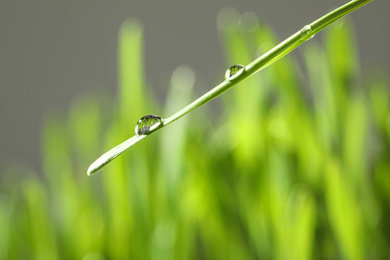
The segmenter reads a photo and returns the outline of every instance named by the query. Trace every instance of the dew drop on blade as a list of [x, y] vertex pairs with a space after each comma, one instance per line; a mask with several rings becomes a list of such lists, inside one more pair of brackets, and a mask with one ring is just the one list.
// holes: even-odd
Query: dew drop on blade
[[229, 68], [225, 74], [225, 78], [226, 80], [230, 80], [240, 75], [244, 70], [244, 66], [242, 65], [234, 65], [230, 67]]
[[303, 27], [300, 32], [301, 36], [305, 36], [311, 32], [312, 31], [312, 27], [309, 25], [307, 25]]
[[163, 120], [161, 117], [154, 115], [147, 115], [139, 119], [135, 127], [135, 133], [138, 135], [144, 135], [160, 126]]

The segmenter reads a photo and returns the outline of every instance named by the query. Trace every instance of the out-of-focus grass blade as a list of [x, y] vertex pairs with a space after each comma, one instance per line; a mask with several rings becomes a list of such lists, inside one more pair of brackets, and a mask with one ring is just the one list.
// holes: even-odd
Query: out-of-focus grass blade
[[63, 185], [63, 179], [69, 178], [71, 183], [73, 179], [72, 171], [71, 144], [69, 138], [68, 129], [63, 115], [55, 112], [52, 112], [44, 118], [42, 125], [42, 146], [41, 144], [42, 149], [43, 165], [44, 171], [51, 184], [52, 188], [56, 189], [58, 186]]
[[134, 20], [126, 20], [122, 25], [119, 34], [118, 54], [119, 84], [119, 90], [118, 95], [121, 119], [123, 122], [124, 126], [130, 130], [134, 127], [138, 119], [144, 115], [146, 108], [144, 85], [144, 75], [143, 68], [144, 70], [143, 43], [143, 32], [142, 27], [138, 21]]
[[[144, 238], [148, 233], [147, 228], [144, 233], [137, 234], [137, 239], [132, 239], [132, 227], [134, 221], [138, 221], [139, 226], [150, 220], [145, 215], [148, 209], [149, 191], [149, 177], [147, 159], [148, 155], [145, 144], [134, 151], [129, 151], [127, 155], [117, 158], [115, 162], [105, 167], [105, 172], [112, 172], [116, 174], [105, 174], [103, 178], [105, 187], [105, 193], [108, 199], [109, 219], [107, 236], [109, 257], [115, 259], [129, 259], [131, 255], [139, 258], [141, 252], [147, 252], [147, 247]], [[151, 98], [146, 98], [143, 69], [143, 33], [141, 25], [136, 20], [126, 20], [120, 29], [118, 48], [119, 70], [119, 117], [114, 114], [113, 121], [106, 134], [106, 147], [113, 147], [130, 136], [134, 135], [134, 126], [140, 117], [154, 112], [146, 110], [153, 106]], [[123, 145], [141, 140], [145, 136], [136, 136]], [[122, 241], [132, 241], [128, 244], [117, 243], [118, 239]]]
[[[390, 165], [387, 159], [387, 161], [384, 160], [377, 164], [375, 168], [375, 173], [374, 180], [377, 192], [379, 193], [384, 200], [387, 205], [390, 205]], [[389, 216], [388, 212], [387, 214], [386, 212], [387, 216]]]
[[349, 178], [354, 179], [361, 178], [365, 177], [361, 175], [365, 172], [367, 163], [366, 160], [367, 156], [366, 151], [367, 151], [366, 142], [368, 126], [367, 111], [367, 106], [365, 101], [361, 95], [351, 95], [348, 104], [346, 105], [345, 118], [345, 126], [342, 140], [344, 140], [343, 149], [344, 162], [349, 170]]
[[[58, 199], [62, 198], [63, 213], [66, 217], [64, 232], [67, 234], [68, 242], [73, 244], [74, 250], [74, 255], [68, 258], [81, 258], [96, 254], [99, 255], [104, 242], [103, 231], [105, 228], [105, 220], [102, 213], [103, 209], [102, 203], [98, 200], [94, 199], [96, 195], [101, 199], [101, 187], [98, 178], [90, 179], [85, 178], [84, 171], [88, 163], [100, 153], [102, 134], [105, 129], [102, 123], [109, 113], [100, 108], [107, 103], [107, 93], [102, 93], [102, 97], [98, 98], [94, 95], [84, 93], [73, 100], [69, 110], [68, 120], [69, 134], [69, 139], [72, 146], [73, 170], [78, 178], [77, 186], [78, 192], [74, 190], [75, 188], [65, 183], [61, 188], [53, 192], [57, 194], [62, 190]], [[78, 237], [78, 243], [72, 243], [75, 235]], [[79, 233], [77, 236], [75, 229]]]
[[[185, 148], [187, 144], [188, 120], [192, 117], [190, 115], [176, 122], [165, 131], [160, 134], [160, 140], [161, 142], [159, 155], [159, 170], [155, 170], [158, 174], [157, 178], [157, 192], [153, 195], [155, 196], [153, 207], [157, 208], [161, 210], [161, 214], [157, 214], [159, 221], [163, 223], [161, 228], [158, 224], [155, 228], [156, 239], [163, 240], [161, 232], [165, 232], [168, 237], [172, 236], [172, 240], [170, 245], [165, 247], [160, 246], [161, 242], [154, 241], [153, 252], [156, 256], [162, 255], [168, 257], [174, 257], [174, 248], [180, 248], [184, 251], [194, 250], [193, 245], [194, 239], [186, 236], [178, 225], [183, 223], [179, 222], [180, 209], [179, 205], [183, 201], [179, 199], [181, 191], [179, 188], [184, 177], [186, 161], [185, 152]], [[182, 66], [175, 69], [172, 75], [171, 83], [166, 102], [164, 113], [169, 115], [183, 107], [190, 101], [192, 91], [195, 81], [195, 74], [190, 68]], [[191, 232], [189, 229], [185, 231]]]
[[373, 113], [375, 123], [382, 133], [386, 133], [388, 127], [388, 123], [390, 114], [389, 88], [390, 88], [388, 77], [384, 75], [377, 75], [375, 79], [373, 78], [371, 83], [369, 87], [370, 95], [370, 103]]
[[290, 197], [287, 204], [283, 228], [286, 234], [283, 247], [284, 257], [282, 258], [295, 259], [313, 259], [313, 255], [316, 225], [316, 203], [314, 198], [307, 188], [298, 184], [290, 195]]
[[10, 237], [11, 231], [12, 233], [11, 226], [11, 221], [12, 215], [14, 208], [14, 203], [10, 197], [4, 194], [0, 193], [0, 225], [1, 229], [0, 236], [0, 259], [10, 259], [9, 245], [11, 241]]
[[[319, 140], [320, 138], [317, 133], [312, 119], [311, 117], [302, 116], [300, 117], [298, 116], [288, 122], [288, 126], [292, 126], [290, 135], [293, 140], [294, 138], [294, 146], [296, 150], [298, 158], [298, 170], [299, 174], [303, 179], [306, 183], [306, 181], [315, 187], [319, 188], [321, 185], [321, 174], [324, 161], [324, 152]], [[303, 138], [297, 138], [297, 136], [301, 136]]]
[[267, 182], [262, 185], [267, 186], [268, 196], [267, 195], [268, 200], [264, 199], [268, 204], [268, 208], [267, 208], [270, 219], [271, 232], [276, 236], [272, 239], [273, 245], [277, 248], [274, 250], [275, 258], [282, 259], [284, 253], [283, 248], [284, 242], [288, 234], [288, 230], [282, 228], [282, 224], [284, 221], [284, 213], [285, 205], [287, 201], [291, 186], [290, 170], [288, 162], [288, 158], [285, 153], [276, 147], [269, 147], [268, 151], [269, 155], [269, 166], [264, 174], [267, 174]]
[[27, 182], [24, 188], [25, 198], [27, 204], [28, 212], [27, 212], [32, 241], [33, 250], [32, 255], [36, 259], [59, 259], [57, 248], [56, 238], [54, 232], [54, 224], [47, 206], [48, 205], [47, 194], [45, 189], [39, 181], [31, 179], [31, 180]]
[[[233, 89], [230, 95], [224, 99], [224, 110], [230, 119], [226, 125], [229, 132], [229, 136], [227, 141], [235, 154], [235, 158], [238, 162], [247, 164], [248, 167], [256, 162], [257, 151], [261, 146], [259, 143], [261, 136], [258, 131], [252, 131], [248, 129], [262, 129], [261, 124], [262, 118], [261, 111], [264, 89], [258, 74], [246, 80], [243, 87]], [[226, 67], [236, 64], [249, 64], [259, 50], [249, 48], [257, 45], [255, 35], [258, 29], [249, 34], [243, 24], [239, 25], [240, 18], [236, 10], [231, 8], [227, 8], [220, 11], [217, 22], [219, 31], [224, 44], [226, 58], [229, 65]], [[251, 22], [256, 24], [256, 21]]]
[[[58, 232], [62, 239], [62, 244], [66, 247], [73, 248], [69, 250], [64, 254], [68, 258], [72, 258], [77, 257], [74, 245], [74, 223], [79, 214], [79, 210], [87, 197], [85, 196], [80, 196], [79, 188], [77, 184], [73, 170], [73, 164], [70, 147], [71, 143], [69, 136], [69, 130], [62, 115], [54, 113], [46, 116], [43, 122], [42, 132], [43, 132], [42, 140], [44, 169], [45, 175], [49, 181], [49, 187], [51, 196], [49, 202], [53, 205], [57, 205], [53, 213], [56, 217], [58, 228]], [[86, 190], [84, 186], [83, 191]]]
[[73, 100], [69, 110], [69, 124], [71, 140], [75, 155], [75, 159], [79, 162], [79, 169], [85, 169], [87, 163], [95, 158], [95, 156], [99, 154], [103, 125], [103, 120], [104, 112], [102, 111], [100, 103], [98, 99], [89, 94], [83, 94]]
[[75, 250], [77, 253], [77, 258], [85, 259], [88, 255], [92, 254], [98, 257], [93, 259], [104, 259], [104, 254], [105, 232], [106, 231], [105, 220], [103, 217], [103, 213], [100, 205], [94, 206], [90, 204], [87, 207], [80, 209], [79, 217], [75, 220], [74, 227], [74, 236], [77, 236], [77, 243], [75, 243]]
[[364, 229], [362, 221], [362, 216], [358, 202], [351, 186], [352, 183], [347, 179], [347, 175], [342, 174], [339, 163], [335, 160], [329, 160], [325, 169], [325, 193], [326, 205], [329, 221], [335, 236], [338, 242], [337, 244], [346, 259], [363, 259], [364, 257], [365, 246], [364, 239]]
[[[346, 114], [343, 141], [344, 139], [344, 148], [343, 158], [345, 169], [347, 169], [346, 176], [348, 176], [349, 182], [353, 184], [355, 191], [358, 191], [360, 206], [365, 221], [368, 226], [366, 231], [366, 236], [372, 236], [374, 239], [377, 228], [376, 225], [381, 213], [379, 202], [375, 198], [375, 191], [372, 185], [372, 181], [368, 173], [370, 163], [369, 162], [369, 147], [370, 143], [368, 138], [369, 136], [370, 122], [368, 119], [368, 102], [364, 95], [357, 94], [351, 95]], [[370, 247], [377, 246], [369, 240], [366, 244], [371, 243]]]
[[325, 86], [329, 89], [325, 90], [333, 97], [329, 97], [329, 101], [334, 100], [335, 107], [334, 111], [336, 120], [336, 131], [338, 139], [337, 142], [342, 142], [340, 138], [342, 130], [344, 124], [345, 114], [348, 102], [348, 97], [349, 93], [353, 93], [357, 89], [356, 82], [359, 68], [358, 55], [356, 48], [351, 25], [346, 18], [337, 22], [327, 30], [325, 32], [325, 40], [327, 57], [330, 74], [330, 84]]
[[316, 203], [314, 198], [311, 194], [306, 191], [299, 190], [296, 198], [297, 202], [296, 208], [297, 210], [296, 222], [294, 228], [294, 232], [292, 238], [296, 243], [296, 248], [293, 249], [293, 251], [296, 255], [295, 259], [312, 259], [315, 244], [316, 218], [317, 215], [316, 210]]
[[[131, 203], [129, 199], [128, 182], [129, 175], [125, 168], [124, 161], [124, 156], [117, 158], [116, 162], [106, 166], [105, 171], [112, 172], [116, 174], [104, 174], [98, 175], [103, 179], [104, 189], [104, 194], [107, 201], [107, 214], [106, 212], [107, 221], [106, 226], [107, 230], [106, 237], [107, 255], [113, 259], [130, 259], [130, 250], [131, 248], [129, 243], [119, 243], [116, 241], [132, 241], [130, 235], [133, 222], [132, 212], [130, 211]], [[111, 147], [113, 143], [118, 143], [118, 136], [121, 132], [121, 127], [118, 120], [116, 123], [111, 124], [108, 130], [106, 143], [106, 147]]]
[[[168, 130], [161, 133], [161, 166], [160, 168], [163, 172], [160, 179], [163, 185], [171, 192], [175, 192], [184, 164], [184, 148], [186, 144], [186, 133], [188, 122], [187, 118], [183, 118], [179, 121], [174, 123]], [[189, 67], [178, 67], [173, 73], [171, 81], [171, 86], [166, 101], [166, 105], [164, 111], [165, 114], [172, 114], [179, 109], [184, 106], [189, 102], [195, 81], [195, 74]]]
[[[317, 42], [313, 39], [304, 50], [303, 55], [306, 66], [310, 87], [313, 94], [313, 100], [314, 110], [312, 122], [313, 126], [310, 127], [311, 131], [308, 133], [300, 133], [296, 132], [295, 136], [300, 135], [305, 137], [303, 142], [308, 142], [313, 145], [313, 149], [305, 149], [305, 147], [298, 144], [299, 149], [302, 153], [301, 162], [308, 166], [305, 171], [309, 176], [313, 177], [317, 176], [317, 185], [321, 184], [323, 172], [322, 168], [326, 158], [326, 154], [340, 154], [340, 151], [334, 151], [335, 148], [340, 150], [340, 137], [338, 137], [339, 132], [337, 129], [337, 120], [339, 116], [337, 110], [334, 94], [334, 87], [331, 83], [331, 75], [327, 59], [327, 55]], [[303, 121], [307, 121], [307, 118], [303, 118]], [[305, 161], [306, 157], [311, 159]]]
[[347, 90], [350, 90], [351, 85], [356, 79], [357, 74], [359, 70], [359, 62], [357, 48], [356, 44], [354, 40], [356, 38], [353, 33], [353, 28], [351, 22], [346, 17], [335, 23], [325, 31], [325, 40], [329, 63], [330, 63], [330, 68], [333, 75], [338, 82], [335, 82], [340, 89], [334, 89], [337, 91], [339, 90], [345, 93], [338, 93], [340, 98], [345, 95]]

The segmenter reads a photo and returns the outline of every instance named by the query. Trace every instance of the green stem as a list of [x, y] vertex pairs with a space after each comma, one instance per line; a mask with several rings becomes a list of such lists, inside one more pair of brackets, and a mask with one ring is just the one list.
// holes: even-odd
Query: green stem
[[303, 29], [294, 34], [254, 61], [246, 66], [245, 70], [242, 74], [231, 81], [224, 81], [214, 88], [205, 94], [170, 117], [165, 119], [163, 125], [165, 126], [169, 124], [195, 109], [212, 100], [236, 85], [243, 80], [251, 76], [284, 56], [292, 51], [304, 42], [312, 37], [317, 33], [335, 21], [341, 18], [373, 0], [354, 0], [342, 6], [309, 24], [311, 31], [305, 34], [302, 33]]
[[[332, 23], [366, 4], [374, 0], [353, 0], [346, 4], [327, 14], [310, 24], [305, 26], [300, 30], [251, 63], [246, 66], [243, 72], [229, 80], [224, 81], [214, 88], [173, 115], [163, 120], [163, 123], [157, 128], [147, 133], [148, 135], [168, 125], [186, 114], [212, 100], [233, 87], [243, 80], [253, 75], [281, 58], [292, 51], [304, 42], [312, 37], [317, 33]], [[145, 137], [145, 135], [140, 136], [134, 136], [128, 140], [110, 150], [95, 161], [88, 169], [88, 176], [96, 172], [130, 147]]]

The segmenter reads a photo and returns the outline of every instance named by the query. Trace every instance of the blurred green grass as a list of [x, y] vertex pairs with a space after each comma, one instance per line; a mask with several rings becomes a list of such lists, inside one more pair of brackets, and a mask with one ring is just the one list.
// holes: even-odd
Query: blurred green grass
[[[154, 113], [167, 117], [194, 99], [193, 90], [195, 77], [190, 68], [179, 67], [173, 73], [165, 104], [161, 105], [145, 85], [143, 66], [143, 28], [137, 21], [129, 20], [120, 29], [118, 50], [119, 74], [118, 97], [112, 101], [104, 91], [98, 94], [85, 93], [75, 98], [67, 114], [58, 111], [47, 115], [42, 125], [42, 155], [43, 175], [36, 175], [18, 166], [3, 173], [0, 189], [0, 259], [382, 259], [390, 257], [390, 138], [389, 83], [386, 75], [378, 73], [368, 80], [362, 80], [352, 23], [346, 19], [328, 27], [320, 41], [315, 38], [304, 44], [295, 55], [286, 57], [232, 89], [220, 99], [221, 113], [210, 119], [210, 106], [199, 109], [133, 147], [92, 177], [87, 177], [86, 170], [91, 162], [107, 150], [134, 134], [134, 125], [141, 116]], [[219, 23], [219, 31], [228, 66], [234, 64], [246, 64], [278, 42], [277, 37], [269, 26], [257, 23], [251, 16], [250, 26], [232, 26], [232, 21]]]

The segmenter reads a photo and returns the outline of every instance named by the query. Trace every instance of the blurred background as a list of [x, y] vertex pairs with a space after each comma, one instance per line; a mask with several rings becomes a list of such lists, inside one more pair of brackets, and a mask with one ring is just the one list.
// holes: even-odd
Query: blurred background
[[89, 164], [106, 151], [134, 134], [134, 125], [140, 117], [149, 114], [169, 116], [222, 81], [226, 68], [233, 64], [247, 64], [302, 27], [347, 1], [270, 1], [151, 3], [84, 1], [55, 2], [51, 1], [4, 1], [0, 4], [0, 259], [389, 259], [390, 175], [389, 52], [385, 51], [390, 42], [385, 28], [390, 22], [387, 12], [390, 2], [376, 0], [321, 32], [294, 52], [223, 95], [217, 100], [193, 112], [136, 145], [92, 177], [85, 175]]

